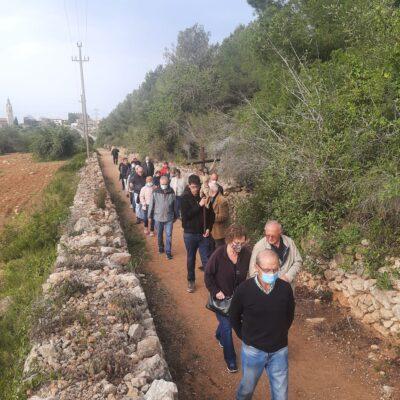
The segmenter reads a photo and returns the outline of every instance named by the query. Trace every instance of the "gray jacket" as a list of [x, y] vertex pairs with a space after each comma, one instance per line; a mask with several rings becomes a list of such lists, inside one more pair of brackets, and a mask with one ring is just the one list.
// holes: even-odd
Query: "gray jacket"
[[176, 219], [175, 210], [175, 193], [171, 187], [168, 187], [165, 191], [160, 188], [153, 192], [152, 200], [149, 205], [148, 214], [150, 218], [154, 218], [155, 221], [162, 222], [168, 222], [172, 221]]

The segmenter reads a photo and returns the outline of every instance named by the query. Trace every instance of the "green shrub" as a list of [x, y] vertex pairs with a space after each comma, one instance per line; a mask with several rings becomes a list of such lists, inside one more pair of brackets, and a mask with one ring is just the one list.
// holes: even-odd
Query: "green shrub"
[[35, 133], [31, 146], [31, 150], [36, 157], [40, 160], [59, 160], [68, 158], [72, 156], [83, 149], [83, 141], [78, 133], [66, 127], [44, 127], [38, 129]]

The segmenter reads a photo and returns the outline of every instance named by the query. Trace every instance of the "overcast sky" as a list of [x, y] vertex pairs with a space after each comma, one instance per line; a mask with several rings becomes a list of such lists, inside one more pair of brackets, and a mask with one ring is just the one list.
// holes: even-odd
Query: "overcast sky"
[[90, 56], [90, 62], [85, 63], [85, 73], [88, 110], [93, 117], [97, 108], [100, 117], [106, 116], [125, 96], [142, 82], [146, 72], [163, 62], [164, 49], [175, 43], [178, 32], [197, 23], [204, 25], [206, 30], [211, 32], [211, 40], [218, 43], [242, 23], [246, 24], [253, 19], [253, 12], [245, 0], [57, 0], [0, 0], [0, 117], [5, 116], [5, 103], [8, 96], [11, 100], [15, 115], [21, 120], [25, 115], [56, 117], [66, 117], [69, 111], [80, 111], [80, 85], [78, 63], [71, 62], [71, 55], [77, 55], [76, 40], [82, 40], [84, 55]]

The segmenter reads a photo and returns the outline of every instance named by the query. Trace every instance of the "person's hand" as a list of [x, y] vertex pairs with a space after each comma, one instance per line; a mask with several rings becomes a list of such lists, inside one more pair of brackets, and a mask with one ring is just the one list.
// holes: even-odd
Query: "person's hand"
[[200, 200], [199, 205], [201, 207], [205, 206], [207, 202], [207, 198], [205, 197], [204, 197]]
[[208, 228], [205, 233], [204, 232], [203, 237], [209, 237], [210, 234], [210, 230]]
[[215, 296], [218, 300], [222, 300], [225, 299], [225, 296], [223, 292], [221, 291], [219, 291]]
[[288, 278], [287, 274], [282, 274], [284, 275], [280, 276], [280, 279], [285, 280], [283, 281], [289, 282], [289, 276]]

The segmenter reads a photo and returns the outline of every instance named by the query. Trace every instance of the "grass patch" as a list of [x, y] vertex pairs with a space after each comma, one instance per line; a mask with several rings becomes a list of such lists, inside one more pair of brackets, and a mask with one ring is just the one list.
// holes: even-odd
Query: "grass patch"
[[96, 191], [96, 195], [95, 199], [96, 205], [98, 208], [105, 209], [106, 207], [105, 201], [106, 199], [106, 189], [104, 188], [100, 188]]
[[66, 219], [69, 213], [69, 207], [72, 203], [79, 178], [76, 173], [85, 163], [85, 154], [78, 154], [57, 171], [53, 179], [43, 193], [41, 206], [31, 215], [21, 214], [11, 225], [7, 225], [0, 235], [0, 269], [2, 269], [2, 279], [0, 289], [0, 299], [10, 295], [12, 304], [5, 314], [0, 319], [0, 391], [2, 400], [26, 399], [22, 389], [22, 371], [25, 358], [30, 349], [29, 336], [33, 319], [32, 305], [41, 296], [41, 286], [47, 278], [53, 266], [56, 256], [56, 245], [60, 237], [62, 224]]

